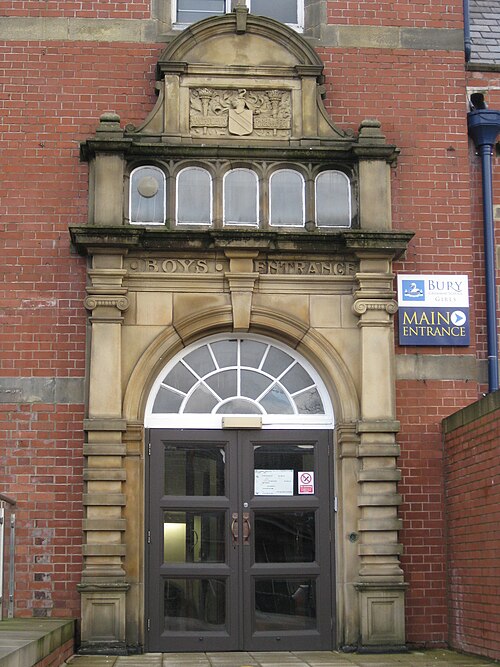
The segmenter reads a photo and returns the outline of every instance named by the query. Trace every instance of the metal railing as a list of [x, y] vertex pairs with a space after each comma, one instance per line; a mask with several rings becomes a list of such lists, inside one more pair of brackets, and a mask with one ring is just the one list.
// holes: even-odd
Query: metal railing
[[[15, 515], [16, 501], [4, 494], [0, 493], [0, 621], [3, 620], [4, 594], [4, 584], [5, 580], [4, 569], [7, 560], [8, 575], [8, 605], [7, 618], [13, 618], [14, 614], [14, 583], [15, 549]], [[5, 552], [6, 542], [8, 543], [7, 559], [5, 557]], [[6, 529], [7, 527], [8, 539], [6, 540]], [[5, 522], [7, 517], [8, 523]]]

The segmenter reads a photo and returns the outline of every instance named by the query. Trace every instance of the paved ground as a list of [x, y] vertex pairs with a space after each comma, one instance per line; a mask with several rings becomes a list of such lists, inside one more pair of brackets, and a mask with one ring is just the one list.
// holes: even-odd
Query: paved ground
[[500, 663], [482, 658], [468, 656], [445, 650], [432, 650], [410, 652], [405, 654], [363, 655], [334, 652], [278, 652], [256, 653], [243, 652], [233, 653], [194, 653], [148, 654], [141, 656], [116, 657], [106, 656], [73, 656], [67, 663], [68, 667], [444, 667], [450, 665], [456, 667], [490, 667]]

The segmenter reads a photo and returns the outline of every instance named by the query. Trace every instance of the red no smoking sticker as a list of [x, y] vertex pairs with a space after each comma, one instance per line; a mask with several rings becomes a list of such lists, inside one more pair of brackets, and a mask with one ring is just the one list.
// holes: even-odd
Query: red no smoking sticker
[[314, 494], [314, 472], [306, 471], [298, 473], [298, 493], [303, 495], [308, 494]]

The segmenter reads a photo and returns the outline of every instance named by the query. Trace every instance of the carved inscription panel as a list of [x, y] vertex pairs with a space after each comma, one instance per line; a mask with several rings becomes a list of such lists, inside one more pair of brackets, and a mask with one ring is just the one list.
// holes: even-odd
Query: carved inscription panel
[[[253, 269], [256, 273], [264, 275], [285, 275], [347, 277], [353, 277], [359, 269], [357, 262], [335, 259], [305, 260], [263, 258], [254, 260]], [[229, 271], [229, 261], [225, 258], [208, 258], [204, 259], [196, 258], [159, 257], [155, 258], [125, 258], [125, 268], [132, 274], [137, 273], [160, 274], [191, 275], [221, 274]]]
[[220, 89], [210, 88], [192, 88], [190, 92], [190, 129], [192, 134], [198, 136], [228, 136], [289, 137], [291, 133], [291, 91], [277, 90]]

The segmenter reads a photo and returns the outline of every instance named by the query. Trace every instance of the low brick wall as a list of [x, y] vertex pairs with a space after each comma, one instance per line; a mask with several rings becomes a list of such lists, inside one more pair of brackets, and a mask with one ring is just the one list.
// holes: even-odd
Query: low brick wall
[[500, 392], [496, 392], [443, 420], [445, 458], [445, 473], [447, 522], [449, 613], [449, 638], [450, 646], [462, 651], [500, 659], [500, 538]]
[[4, 620], [0, 623], [0, 667], [61, 667], [74, 652], [75, 621], [71, 619], [31, 619], [16, 618]]
[[65, 662], [69, 658], [74, 654], [74, 639], [72, 638], [59, 647], [50, 654], [40, 661], [33, 667], [61, 667]]

